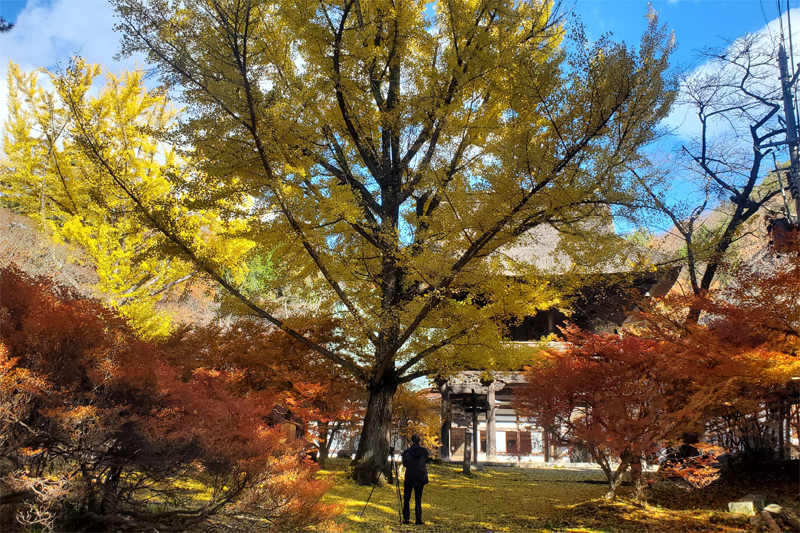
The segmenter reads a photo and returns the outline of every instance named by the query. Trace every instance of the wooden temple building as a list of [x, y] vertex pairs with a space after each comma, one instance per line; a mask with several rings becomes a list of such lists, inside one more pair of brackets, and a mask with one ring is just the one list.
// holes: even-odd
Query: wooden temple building
[[[437, 382], [442, 403], [441, 456], [444, 460], [459, 461], [463, 459], [466, 437], [471, 430], [473, 463], [587, 462], [591, 460], [584, 454], [574, 452], [570, 454], [549, 436], [547, 431], [535, 426], [531, 421], [518, 416], [512, 406], [514, 392], [524, 381], [521, 372], [496, 372], [491, 381], [484, 380], [484, 371], [464, 371], [446, 380]], [[636, 320], [637, 306], [644, 298], [664, 296], [677, 280], [680, 268], [673, 268], [642, 274], [629, 274], [619, 270], [602, 275], [600, 281], [583, 290], [575, 299], [569, 316], [557, 309], [544, 310], [509, 327], [507, 342], [530, 345], [532, 350], [543, 347], [540, 339], [552, 333], [558, 334], [567, 321], [589, 330], [615, 332]], [[512, 254], [521, 255], [541, 252], [543, 247], [537, 246], [512, 250]], [[549, 347], [557, 347], [561, 343], [548, 343]]]

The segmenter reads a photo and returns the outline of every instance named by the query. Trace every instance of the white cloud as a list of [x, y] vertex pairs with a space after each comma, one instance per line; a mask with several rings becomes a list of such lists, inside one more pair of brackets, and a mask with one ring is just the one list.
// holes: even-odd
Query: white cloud
[[24, 72], [40, 67], [53, 70], [60, 65], [65, 66], [73, 55], [79, 54], [90, 62], [102, 64], [114, 73], [126, 68], [132, 68], [137, 64], [134, 58], [119, 62], [112, 58], [119, 50], [120, 35], [112, 30], [116, 22], [114, 11], [106, 0], [55, 0], [46, 2], [42, 0], [30, 0], [25, 8], [19, 15], [15, 26], [10, 32], [0, 35], [0, 60], [3, 77], [0, 81], [0, 122], [4, 123], [7, 115], [7, 93], [6, 78], [8, 61], [12, 61], [20, 65]]
[[[7, 112], [6, 68], [9, 60], [17, 62], [25, 72], [41, 66], [50, 69], [65, 65], [74, 54], [79, 54], [91, 62], [104, 64], [111, 71], [116, 72], [125, 68], [133, 68], [136, 64], [136, 58], [118, 62], [112, 58], [119, 50], [120, 35], [113, 30], [116, 21], [115, 12], [106, 0], [29, 0], [28, 5], [20, 14], [12, 31], [0, 35], [0, 69], [4, 77], [0, 82], [0, 123], [4, 123]], [[663, 124], [673, 130], [679, 137], [688, 138], [699, 132], [699, 121], [683, 106], [677, 106]], [[777, 17], [759, 32], [763, 39], [776, 40], [780, 30], [780, 21]], [[800, 9], [794, 8], [791, 15], [795, 22], [795, 60], [800, 62]], [[698, 67], [698, 71], [709, 68], [708, 63]], [[789, 27], [784, 13], [784, 29]], [[601, 32], [603, 27], [602, 21], [598, 20]], [[140, 56], [139, 64], [144, 60]]]
[[[663, 125], [671, 130], [682, 139], [688, 139], [699, 134], [701, 129], [700, 121], [689, 106], [683, 105], [676, 105], [669, 116], [664, 120]], [[765, 26], [755, 33], [761, 46], [768, 47], [777, 50], [780, 39], [781, 19], [776, 17]], [[800, 62], [800, 8], [793, 8], [791, 12], [791, 17], [795, 22], [792, 35], [793, 39], [795, 64]], [[718, 67], [709, 62], [706, 62], [693, 69], [689, 76], [695, 76], [713, 73]], [[789, 45], [787, 13], [783, 13], [783, 25], [787, 49]], [[780, 87], [780, 81], [777, 75], [777, 60], [775, 66], [774, 85], [776, 89]], [[721, 40], [716, 43], [708, 43], [712, 46], [724, 44]], [[722, 129], [727, 126], [719, 124], [715, 126]]]

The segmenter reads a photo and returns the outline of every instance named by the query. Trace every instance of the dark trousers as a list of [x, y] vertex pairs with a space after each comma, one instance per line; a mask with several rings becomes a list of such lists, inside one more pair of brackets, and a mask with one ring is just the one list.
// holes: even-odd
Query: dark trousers
[[403, 517], [405, 522], [409, 522], [410, 512], [410, 503], [412, 488], [415, 498], [415, 512], [416, 522], [422, 522], [421, 516], [422, 514], [422, 507], [421, 501], [424, 485], [417, 485], [415, 486], [404, 484], [404, 494]]

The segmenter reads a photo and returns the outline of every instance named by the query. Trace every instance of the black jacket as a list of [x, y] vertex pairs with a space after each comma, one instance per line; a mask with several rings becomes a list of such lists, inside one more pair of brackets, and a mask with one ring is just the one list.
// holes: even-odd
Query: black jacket
[[429, 455], [428, 450], [422, 447], [416, 442], [412, 446], [404, 451], [402, 457], [402, 465], [406, 468], [405, 475], [405, 480], [404, 484], [414, 486], [424, 485], [429, 483], [426, 462]]

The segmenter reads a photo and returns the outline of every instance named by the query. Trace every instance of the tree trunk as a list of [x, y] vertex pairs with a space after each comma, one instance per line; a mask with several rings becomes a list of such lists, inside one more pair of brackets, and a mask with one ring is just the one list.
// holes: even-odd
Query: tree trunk
[[620, 458], [620, 463], [617, 468], [613, 473], [609, 470], [607, 473], [607, 477], [609, 482], [609, 491], [604, 495], [604, 499], [611, 501], [615, 499], [618, 490], [622, 483], [624, 474], [633, 458], [631, 454], [627, 453], [623, 453]]
[[[712, 257], [707, 261], [705, 270], [698, 287], [693, 283], [693, 291], [696, 296], [702, 295], [710, 289], [713, 281], [724, 257], [734, 240], [736, 230], [740, 224], [748, 220], [757, 211], [751, 210], [746, 213], [742, 204], [737, 204], [736, 208], [731, 218], [726, 227], [720, 240], [716, 245]], [[700, 322], [701, 310], [695, 301], [690, 307], [686, 320], [686, 324], [694, 325]], [[748, 198], [752, 190], [752, 186], [748, 185], [746, 198]], [[753, 184], [756, 181], [751, 180]]]
[[389, 475], [389, 441], [392, 417], [392, 400], [397, 388], [397, 383], [382, 382], [371, 387], [368, 403], [356, 456], [351, 465], [353, 469], [352, 476], [355, 482], [361, 485], [382, 484]]
[[645, 489], [642, 467], [642, 456], [634, 458], [630, 465], [631, 476], [634, 484], [635, 496], [635, 501], [643, 501], [644, 497], [644, 487]]
[[321, 468], [325, 468], [326, 460], [328, 456], [328, 451], [330, 447], [329, 422], [321, 422], [319, 426], [319, 437], [317, 461]]
[[[321, 450], [323, 461], [330, 457], [330, 452], [332, 445], [335, 440], [337, 435], [342, 428], [342, 421], [336, 421], [328, 424], [327, 431], [326, 440], [324, 448]], [[319, 464], [322, 464], [320, 465], [324, 466], [324, 462]]]
[[609, 482], [609, 489], [607, 493], [603, 497], [605, 500], [612, 501], [615, 499], [617, 492], [622, 483], [623, 473], [618, 470], [613, 473], [613, 474]]

